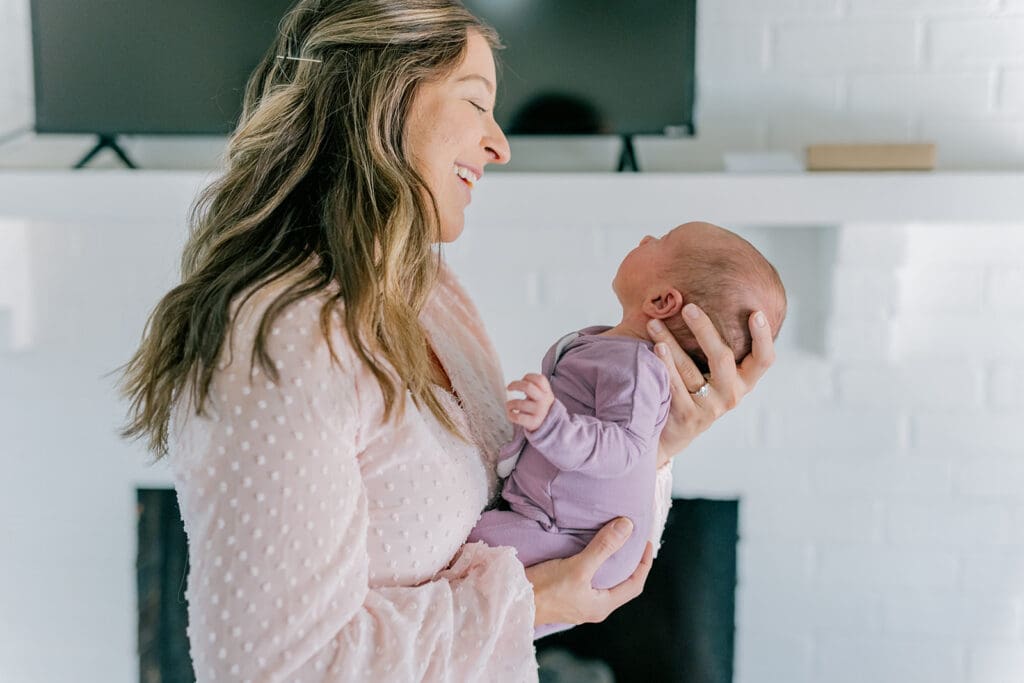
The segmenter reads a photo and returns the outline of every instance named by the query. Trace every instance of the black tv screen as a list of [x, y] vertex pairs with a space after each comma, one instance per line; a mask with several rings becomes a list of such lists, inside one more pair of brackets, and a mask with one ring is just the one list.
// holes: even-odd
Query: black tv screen
[[509, 133], [551, 133], [684, 134], [693, 132], [695, 40], [695, 0], [464, 0], [465, 5], [497, 30], [506, 48], [498, 53], [500, 68], [497, 119]]
[[232, 130], [240, 114], [245, 82], [277, 34], [278, 23], [294, 0], [31, 0], [37, 132], [116, 134], [226, 134]]
[[[40, 133], [147, 134], [227, 134], [237, 122], [246, 80], [275, 37], [279, 21], [294, 0], [31, 0], [35, 83], [36, 129]], [[465, 5], [497, 29], [507, 47], [500, 54], [499, 122], [511, 133], [655, 133], [692, 131], [695, 0], [466, 0]]]

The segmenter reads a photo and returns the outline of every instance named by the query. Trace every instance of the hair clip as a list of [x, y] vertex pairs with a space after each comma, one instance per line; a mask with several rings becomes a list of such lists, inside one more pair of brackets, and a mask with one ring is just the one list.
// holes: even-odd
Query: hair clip
[[279, 60], [285, 60], [302, 61], [316, 63], [320, 63], [323, 61], [319, 59], [306, 58], [290, 56], [278, 55], [275, 57]]

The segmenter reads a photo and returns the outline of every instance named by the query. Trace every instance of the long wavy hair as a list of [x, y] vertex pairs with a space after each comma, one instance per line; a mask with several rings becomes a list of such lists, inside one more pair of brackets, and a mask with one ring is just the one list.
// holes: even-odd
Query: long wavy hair
[[[405, 123], [419, 84], [448, 75], [461, 62], [470, 29], [481, 33], [494, 50], [500, 46], [496, 33], [453, 0], [300, 0], [281, 20], [278, 36], [248, 81], [241, 118], [227, 145], [226, 171], [199, 195], [190, 213], [191, 232], [181, 262], [182, 283], [165, 295], [150, 315], [139, 349], [124, 367], [119, 388], [131, 404], [122, 436], [148, 439], [148, 447], [158, 460], [167, 453], [169, 422], [173, 407], [186, 390], [198, 416], [204, 411], [218, 359], [233, 324], [231, 310], [238, 296], [242, 304], [262, 286], [290, 274], [289, 285], [268, 305], [260, 322], [250, 360], [276, 381], [277, 370], [267, 351], [266, 337], [275, 320], [289, 304], [315, 293], [330, 292], [320, 311], [320, 329], [330, 345], [329, 323], [340, 301], [347, 338], [381, 385], [387, 421], [401, 412], [406, 389], [416, 404], [428, 408], [451, 433], [460, 433], [430, 388], [431, 359], [419, 316], [438, 274], [439, 215], [434, 197], [414, 165], [404, 141]], [[378, 358], [383, 358], [395, 371], [389, 373]]]

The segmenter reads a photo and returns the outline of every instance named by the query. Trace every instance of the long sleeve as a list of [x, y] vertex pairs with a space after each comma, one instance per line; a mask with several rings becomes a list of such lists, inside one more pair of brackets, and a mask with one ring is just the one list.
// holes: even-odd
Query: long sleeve
[[526, 440], [547, 458], [549, 462], [560, 470], [568, 472], [579, 472], [600, 478], [614, 478], [627, 473], [647, 449], [649, 440], [633, 431], [626, 425], [603, 419], [599, 416], [575, 415], [569, 413], [562, 402], [556, 398], [543, 422], [536, 430], [526, 432]]
[[340, 335], [333, 341], [340, 360], [333, 363], [310, 308], [288, 315], [267, 339], [279, 373], [275, 382], [258, 372], [250, 377], [247, 333], [239, 334], [241, 344], [215, 374], [211, 392], [213, 418], [190, 417], [190, 435], [182, 444], [178, 488], [189, 539], [192, 563], [188, 591], [192, 653], [198, 681], [536, 681], [537, 675], [532, 643], [534, 595], [513, 549], [471, 544], [460, 547], [450, 564], [422, 583], [373, 587], [369, 543], [383, 544], [370, 522], [372, 505], [358, 453], [371, 426], [365, 412], [367, 387], [356, 383], [355, 355]]
[[671, 508], [673, 499], [672, 495], [673, 479], [672, 463], [669, 462], [657, 470], [654, 500], [654, 510], [650, 540], [653, 546], [654, 558], [657, 556], [669, 512]]
[[[649, 455], [656, 445], [665, 416], [669, 395], [667, 377], [660, 361], [646, 359], [642, 347], [636, 346], [628, 364], [609, 363], [599, 369], [594, 388], [594, 415], [572, 414], [557, 397], [544, 420], [536, 430], [526, 432], [526, 440], [553, 465], [564, 472], [576, 472], [603, 479], [619, 477], [630, 471], [639, 459]], [[558, 366], [561, 373], [572, 371], [569, 362]]]

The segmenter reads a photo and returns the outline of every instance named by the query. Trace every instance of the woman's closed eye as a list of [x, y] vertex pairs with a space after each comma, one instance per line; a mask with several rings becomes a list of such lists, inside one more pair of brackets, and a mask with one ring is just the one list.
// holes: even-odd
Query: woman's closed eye
[[481, 113], [486, 113], [487, 109], [486, 108], [471, 100], [466, 100]]

